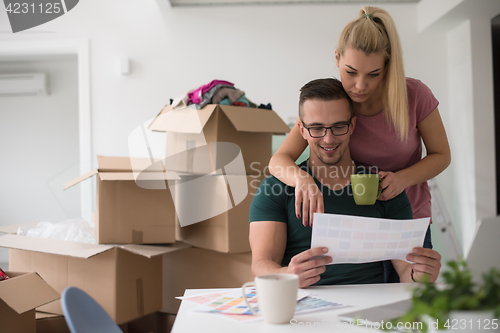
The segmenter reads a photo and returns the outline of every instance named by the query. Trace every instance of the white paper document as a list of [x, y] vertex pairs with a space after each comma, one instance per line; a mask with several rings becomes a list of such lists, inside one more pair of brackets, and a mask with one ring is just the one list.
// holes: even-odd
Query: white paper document
[[427, 229], [431, 218], [426, 218], [406, 220], [397, 220], [344, 215], [315, 213], [313, 221], [311, 248], [322, 247], [327, 247], [330, 251], [324, 255], [331, 256], [333, 260], [331, 264], [348, 263], [363, 263], [395, 259], [406, 260], [406, 255], [412, 252], [413, 247], [422, 247]]

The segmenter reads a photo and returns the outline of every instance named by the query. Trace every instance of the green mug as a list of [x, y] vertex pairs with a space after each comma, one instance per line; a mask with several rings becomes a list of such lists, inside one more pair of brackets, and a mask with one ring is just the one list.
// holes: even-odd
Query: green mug
[[381, 181], [378, 174], [351, 174], [351, 181], [352, 191], [356, 205], [373, 205], [381, 194], [381, 190], [379, 188], [379, 182]]

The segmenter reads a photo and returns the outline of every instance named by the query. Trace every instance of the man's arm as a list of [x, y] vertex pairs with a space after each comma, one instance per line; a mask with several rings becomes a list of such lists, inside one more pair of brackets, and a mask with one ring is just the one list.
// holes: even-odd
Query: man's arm
[[264, 221], [250, 223], [249, 239], [252, 252], [252, 273], [256, 276], [267, 274], [282, 273], [287, 273], [287, 267], [283, 267], [280, 265], [286, 248], [286, 224], [281, 222]]
[[320, 276], [326, 269], [324, 265], [332, 261], [331, 257], [326, 257], [311, 259], [311, 258], [323, 255], [329, 250], [325, 248], [320, 248], [310, 249], [298, 254], [291, 259], [289, 266], [283, 267], [281, 265], [286, 246], [287, 238], [287, 231], [285, 223], [272, 221], [260, 221], [250, 223], [250, 234], [249, 238], [252, 251], [252, 273], [256, 276], [268, 274], [283, 273], [295, 274], [299, 276], [299, 288], [305, 288], [319, 281]]

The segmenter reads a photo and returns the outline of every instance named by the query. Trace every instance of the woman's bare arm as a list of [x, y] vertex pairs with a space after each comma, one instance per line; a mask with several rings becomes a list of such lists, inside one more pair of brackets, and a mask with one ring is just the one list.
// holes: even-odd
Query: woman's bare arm
[[298, 125], [299, 118], [296, 123], [277, 151], [270, 160], [269, 169], [272, 175], [284, 183], [295, 188], [296, 200], [295, 205], [296, 214], [299, 219], [302, 217], [304, 227], [312, 222], [312, 217], [315, 212], [324, 213], [323, 198], [321, 192], [310, 175], [295, 164], [295, 160], [300, 156], [307, 146], [307, 142], [300, 133]]

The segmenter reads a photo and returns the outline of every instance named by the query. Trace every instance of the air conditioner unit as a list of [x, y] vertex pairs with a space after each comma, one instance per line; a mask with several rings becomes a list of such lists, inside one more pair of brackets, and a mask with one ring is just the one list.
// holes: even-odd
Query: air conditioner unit
[[28, 73], [26, 74], [0, 74], [0, 97], [13, 96], [40, 96], [49, 94], [48, 89], [47, 77], [45, 73]]

